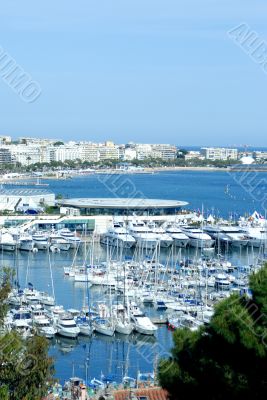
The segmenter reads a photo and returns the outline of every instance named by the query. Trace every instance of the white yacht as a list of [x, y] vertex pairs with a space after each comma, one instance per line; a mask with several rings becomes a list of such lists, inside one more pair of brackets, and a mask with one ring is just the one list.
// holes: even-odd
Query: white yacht
[[38, 250], [47, 250], [49, 246], [48, 237], [48, 235], [44, 232], [35, 232], [32, 236], [33, 241], [35, 246]]
[[129, 310], [132, 322], [135, 330], [140, 333], [142, 334], [149, 335], [154, 335], [157, 330], [157, 328], [151, 321], [139, 308], [135, 303], [131, 303], [129, 306]]
[[0, 250], [9, 251], [15, 251], [16, 247], [16, 242], [13, 237], [9, 232], [3, 232], [0, 237]]
[[205, 322], [200, 321], [192, 316], [184, 313], [177, 316], [175, 315], [171, 317], [168, 318], [168, 322], [169, 326], [173, 329], [187, 328], [191, 330], [192, 331], [197, 331], [201, 325], [202, 326]]
[[109, 308], [103, 303], [99, 303], [97, 306], [97, 312], [99, 313], [99, 317], [96, 317], [93, 321], [93, 326], [96, 332], [100, 333], [107, 336], [113, 336], [115, 329], [113, 318], [110, 314]]
[[28, 307], [21, 306], [18, 310], [11, 310], [11, 313], [13, 317], [13, 321], [16, 322], [14, 321], [22, 320], [26, 322], [27, 324], [31, 324], [32, 322], [32, 317], [31, 312]]
[[19, 250], [26, 251], [33, 251], [34, 249], [34, 242], [32, 236], [28, 234], [21, 234], [18, 239], [17, 243], [18, 247]]
[[205, 226], [205, 231], [212, 235], [214, 239], [221, 243], [226, 245], [230, 245], [234, 247], [242, 247], [247, 246], [249, 242], [249, 238], [246, 232], [241, 228], [237, 226]]
[[145, 249], [154, 249], [159, 243], [159, 239], [157, 234], [153, 233], [149, 227], [145, 225], [146, 224], [142, 221], [137, 221], [139, 222], [129, 222], [128, 226], [129, 234], [133, 236], [136, 241], [136, 245]]
[[49, 237], [50, 243], [50, 250], [54, 251], [58, 250], [63, 251], [67, 251], [69, 250], [71, 245], [70, 244], [66, 239], [61, 236], [62, 235], [54, 230], [50, 233]]
[[75, 248], [79, 246], [82, 242], [80, 238], [77, 236], [76, 232], [73, 232], [68, 229], [69, 228], [64, 228], [59, 231], [61, 237], [66, 240], [70, 244], [70, 248]]
[[243, 228], [242, 228], [249, 241], [249, 245], [250, 245], [257, 248], [263, 247], [267, 247], [267, 229], [264, 227], [260, 227], [262, 226], [254, 227], [248, 226]]
[[133, 329], [133, 325], [131, 322], [130, 317], [127, 313], [127, 311], [123, 305], [121, 304], [117, 304], [119, 305], [113, 306], [113, 314], [115, 327], [115, 331], [119, 333], [128, 335], [132, 333]]
[[166, 248], [172, 245], [173, 244], [173, 240], [171, 236], [161, 227], [153, 223], [149, 223], [148, 226], [151, 229], [152, 233], [156, 234], [160, 243], [160, 246]]
[[40, 302], [42, 304], [46, 306], [55, 306], [55, 301], [54, 297], [45, 292], [39, 292]]
[[80, 334], [86, 336], [91, 336], [94, 330], [94, 328], [91, 322], [85, 317], [79, 317], [76, 319], [76, 323], [78, 327], [80, 330]]
[[211, 237], [211, 236], [204, 232], [203, 231], [202, 229], [196, 228], [189, 226], [184, 226], [180, 228], [188, 237], [190, 241], [190, 243], [189, 241], [190, 246], [200, 248], [209, 248], [213, 247], [215, 241]]
[[72, 338], [76, 338], [80, 332], [80, 330], [71, 314], [62, 314], [64, 315], [59, 315], [56, 326], [57, 332], [60, 335], [66, 337]]
[[23, 339], [26, 339], [33, 336], [32, 329], [28, 322], [22, 319], [23, 320], [15, 320], [12, 325], [13, 329], [16, 330]]
[[114, 223], [113, 227], [109, 229], [108, 230], [105, 234], [101, 236], [100, 241], [102, 244], [121, 247], [126, 248], [131, 248], [136, 242], [133, 236], [129, 234], [129, 233], [126, 228], [122, 226], [119, 224]]
[[70, 249], [70, 243], [65, 240], [66, 239], [60, 238], [56, 238], [51, 241], [50, 249], [52, 252], [67, 251]]
[[97, 271], [95, 272], [91, 272], [86, 275], [86, 274], [81, 275], [77, 275], [75, 274], [74, 280], [77, 281], [89, 282], [89, 285], [94, 285], [111, 286], [115, 287], [117, 284], [117, 275], [115, 272]]
[[107, 336], [113, 336], [113, 335], [115, 331], [114, 325], [109, 319], [105, 318], [96, 318], [93, 322], [93, 326], [96, 332], [100, 333]]
[[33, 319], [33, 326], [36, 330], [38, 334], [47, 338], [48, 339], [50, 339], [54, 337], [57, 332], [56, 328], [53, 325], [49, 318], [44, 316], [41, 316], [41, 317]]
[[32, 305], [36, 304], [40, 304], [40, 298], [39, 291], [35, 289], [31, 288], [25, 288], [23, 291], [22, 302], [25, 304], [30, 304]]
[[180, 247], [185, 247], [189, 244], [190, 240], [188, 236], [179, 228], [175, 225], [174, 225], [167, 227], [166, 232], [168, 234], [172, 237], [175, 246]]
[[215, 288], [218, 289], [229, 290], [230, 288], [231, 283], [226, 274], [217, 274], [215, 277]]

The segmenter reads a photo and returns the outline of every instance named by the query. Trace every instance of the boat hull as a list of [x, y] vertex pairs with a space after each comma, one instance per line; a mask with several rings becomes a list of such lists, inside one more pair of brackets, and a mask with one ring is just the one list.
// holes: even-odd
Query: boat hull
[[96, 332], [97, 332], [104, 335], [109, 336], [113, 336], [114, 334], [114, 330], [115, 329], [111, 328], [102, 327], [96, 324], [94, 327]]
[[57, 328], [57, 333], [61, 336], [69, 338], [77, 338], [77, 337], [79, 333], [79, 331], [78, 330], [72, 331], [63, 329], [60, 327]]
[[133, 328], [132, 324], [129, 324], [117, 323], [115, 327], [115, 331], [122, 334], [128, 335], [132, 333], [133, 329]]
[[0, 249], [4, 251], [11, 251], [9, 252], [15, 251], [16, 247], [16, 245], [15, 244], [3, 243], [1, 244], [0, 245]]

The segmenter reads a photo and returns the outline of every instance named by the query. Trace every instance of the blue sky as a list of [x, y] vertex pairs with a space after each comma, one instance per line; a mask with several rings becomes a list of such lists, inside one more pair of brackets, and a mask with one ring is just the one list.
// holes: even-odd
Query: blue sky
[[267, 43], [267, 28], [266, 24], [267, 4], [265, 0], [78, 0], [49, 0], [43, 1], [23, 0], [10, 0], [1, 3], [0, 16], [0, 46], [41, 85], [42, 93], [34, 103], [24, 103], [0, 77], [0, 134], [10, 134], [16, 137], [25, 135], [43, 137], [100, 141], [109, 139], [119, 143], [130, 141], [143, 142], [166, 142], [181, 145], [248, 145], [266, 146], [267, 116], [267, 74], [239, 47], [228, 37], [227, 32], [244, 21]]

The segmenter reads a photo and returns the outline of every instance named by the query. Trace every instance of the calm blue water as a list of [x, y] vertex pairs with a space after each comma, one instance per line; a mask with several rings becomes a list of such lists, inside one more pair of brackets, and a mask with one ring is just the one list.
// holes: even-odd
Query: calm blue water
[[[49, 180], [50, 190], [68, 197], [141, 197], [184, 200], [189, 202], [191, 209], [201, 209], [203, 204], [205, 212], [226, 216], [235, 213], [235, 216], [252, 212], [256, 209], [262, 212], [259, 193], [266, 193], [262, 179], [266, 179], [266, 173], [255, 174], [253, 185], [244, 179], [243, 187], [239, 184], [241, 173], [234, 181], [234, 176], [224, 172], [196, 172], [186, 171], [149, 174], [139, 174], [115, 176], [108, 179], [107, 175], [93, 175], [67, 180]], [[152, 371], [155, 358], [165, 356], [172, 345], [172, 333], [163, 325], [158, 331], [156, 339], [135, 334], [128, 337], [117, 335], [111, 338], [95, 334], [92, 339], [80, 338], [76, 341], [58, 338], [52, 341], [50, 352], [55, 358], [56, 375], [62, 383], [73, 374], [91, 379], [95, 377], [99, 379], [101, 375], [114, 374], [118, 382], [125, 375], [136, 376], [137, 371], [148, 372]], [[16, 254], [0, 253], [1, 264], [18, 269], [20, 286], [25, 286], [29, 281], [38, 289], [52, 293], [51, 267], [57, 304], [61, 304], [66, 308], [81, 308], [85, 300], [85, 292], [84, 285], [74, 282], [63, 275], [63, 267], [71, 265], [73, 261], [74, 253], [70, 251], [66, 253], [50, 254], [40, 252], [35, 254], [20, 253]], [[237, 252], [232, 254], [231, 259], [236, 263], [252, 263], [253, 255], [245, 251], [241, 254]], [[95, 302], [104, 296], [97, 288], [92, 288], [90, 296]], [[96, 250], [96, 258], [104, 261], [106, 257], [105, 249], [99, 246]], [[84, 257], [81, 252], [75, 262], [82, 263]], [[153, 309], [146, 309], [149, 315], [153, 315]], [[164, 251], [161, 257], [163, 262], [167, 255]]]
[[62, 181], [59, 180], [49, 181], [51, 190], [62, 194], [67, 197], [135, 197], [139, 198], [143, 197], [165, 199], [184, 200], [189, 202], [189, 207], [194, 210], [201, 210], [204, 206], [204, 212], [208, 214], [212, 212], [214, 215], [228, 217], [247, 213], [251, 213], [256, 209], [260, 212], [264, 212], [263, 206], [267, 206], [267, 202], [263, 205], [264, 199], [267, 194], [267, 173], [250, 173], [249, 177], [242, 173], [215, 172], [197, 171], [180, 171], [178, 172], [165, 172], [150, 174], [112, 175], [114, 176], [102, 175], [93, 175]]

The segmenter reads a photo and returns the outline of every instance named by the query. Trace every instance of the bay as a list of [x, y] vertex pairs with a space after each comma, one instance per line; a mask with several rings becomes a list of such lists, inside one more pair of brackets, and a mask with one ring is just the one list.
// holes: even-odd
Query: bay
[[[94, 174], [63, 180], [47, 180], [50, 190], [67, 197], [140, 197], [181, 200], [188, 201], [190, 210], [199, 210], [204, 209], [205, 214], [213, 213], [217, 216], [232, 217], [237, 218], [241, 215], [252, 213], [255, 209], [263, 213], [266, 190], [266, 173], [255, 173], [248, 178], [241, 173], [234, 175], [226, 172], [188, 171], [167, 171], [153, 174], [124, 174], [118, 175]], [[87, 379], [99, 378], [103, 375], [113, 374], [116, 381], [121, 381], [123, 376], [128, 375], [136, 377], [137, 371], [150, 372], [158, 359], [167, 355], [172, 345], [172, 333], [164, 326], [160, 326], [155, 339], [136, 334], [130, 336], [116, 335], [111, 338], [95, 334], [92, 339], [79, 337], [77, 341], [69, 340], [59, 337], [51, 341], [50, 354], [55, 358], [56, 376], [62, 383], [74, 374]], [[45, 253], [40, 252], [33, 254], [19, 252], [15, 254], [1, 253], [1, 264], [6, 265], [18, 270], [20, 286], [27, 286], [30, 281], [37, 289], [52, 292], [52, 282], [50, 272], [51, 267], [57, 305], [61, 304], [66, 308], [81, 308], [84, 302], [85, 294], [85, 288], [83, 284], [79, 284], [64, 276], [63, 267], [73, 264], [74, 251], [58, 253]], [[237, 264], [248, 264], [253, 262], [255, 254], [247, 251], [230, 253], [230, 259]], [[106, 260], [106, 249], [98, 245], [96, 251], [96, 255], [100, 261]], [[95, 302], [104, 295], [96, 288], [92, 288], [90, 295]], [[83, 254], [78, 254], [77, 263], [83, 263]], [[150, 315], [154, 315], [155, 311], [150, 308], [146, 308], [146, 312]], [[162, 262], [166, 261], [167, 253], [163, 251], [161, 257]], [[189, 258], [192, 254], [188, 250], [184, 255]]]

